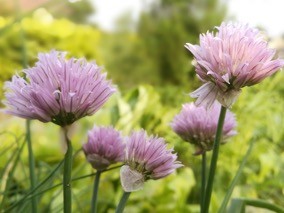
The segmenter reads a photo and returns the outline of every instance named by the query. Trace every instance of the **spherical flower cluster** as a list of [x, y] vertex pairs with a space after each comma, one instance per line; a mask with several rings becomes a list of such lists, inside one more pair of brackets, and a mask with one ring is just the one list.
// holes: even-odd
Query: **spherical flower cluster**
[[190, 95], [194, 98], [198, 98], [196, 102], [197, 106], [201, 104], [210, 107], [216, 99], [225, 107], [230, 107], [236, 99], [241, 90], [242, 87], [251, 86], [260, 82], [267, 77], [270, 76], [280, 68], [284, 66], [284, 61], [279, 59], [274, 59], [275, 51], [268, 48], [267, 42], [262, 37], [257, 29], [252, 28], [247, 25], [227, 23], [222, 23], [220, 27], [217, 27], [218, 32], [214, 33], [207, 32], [207, 33], [200, 36], [200, 45], [194, 45], [187, 43], [185, 46], [194, 56], [196, 62], [195, 64], [197, 75], [204, 83], [204, 84]]
[[[184, 140], [192, 144], [196, 147], [195, 155], [201, 154], [207, 151], [212, 150], [213, 146], [218, 123], [219, 114], [221, 106], [218, 102], [214, 102], [211, 108], [207, 109], [202, 106], [197, 106], [193, 103], [183, 105], [181, 112], [175, 116], [171, 124], [172, 129]], [[236, 134], [236, 132], [234, 129], [236, 126], [236, 121], [233, 113], [227, 111], [224, 123], [223, 130], [223, 135], [221, 143], [225, 143], [228, 138]]]
[[95, 170], [104, 170], [111, 164], [118, 162], [123, 162], [125, 154], [125, 144], [121, 135], [118, 131], [111, 127], [96, 127], [89, 131], [88, 136], [88, 142], [83, 145], [83, 150], [85, 154], [87, 159]]
[[133, 132], [128, 139], [126, 146], [125, 165], [121, 169], [120, 173], [122, 186], [125, 192], [129, 192], [138, 190], [142, 188], [144, 184], [148, 179], [159, 179], [164, 177], [170, 174], [177, 168], [181, 167], [183, 165], [177, 161], [177, 155], [173, 153], [173, 149], [167, 149], [164, 139], [152, 136], [148, 137], [146, 131], [142, 130], [137, 132]]
[[27, 80], [17, 75], [13, 76], [12, 81], [5, 83], [7, 101], [3, 103], [7, 106], [6, 112], [27, 119], [37, 119], [43, 122], [52, 122], [61, 126], [66, 126], [83, 117], [94, 114], [108, 99], [115, 90], [110, 81], [106, 81], [106, 74], [101, 74], [101, 68], [94, 63], [89, 63], [84, 59], [78, 59], [72, 58], [66, 61], [64, 52], [52, 51], [46, 54], [41, 53], [37, 56], [39, 60], [34, 67], [24, 70]]

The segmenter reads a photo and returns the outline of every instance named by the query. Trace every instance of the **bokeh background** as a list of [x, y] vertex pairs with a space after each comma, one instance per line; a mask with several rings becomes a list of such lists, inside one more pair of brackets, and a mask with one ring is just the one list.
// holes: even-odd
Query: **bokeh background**
[[[223, 21], [232, 21], [239, 20], [261, 28], [271, 47], [276, 48], [280, 57], [284, 57], [284, 26], [281, 22], [284, 17], [279, 11], [282, 0], [223, 1], [219, 0], [137, 0], [133, 1], [97, 0], [35, 0], [0, 0], [0, 99], [4, 101], [3, 84], [14, 74], [21, 71], [25, 65], [34, 66], [38, 52], [47, 52], [53, 49], [67, 51], [70, 57], [86, 57], [89, 61], [94, 60], [103, 67], [119, 90], [96, 115], [82, 119], [72, 126], [72, 142], [76, 151], [74, 157], [73, 178], [82, 177], [73, 183], [73, 204], [74, 212], [87, 212], [90, 208], [91, 191], [94, 176], [83, 177], [94, 172], [85, 159], [81, 146], [86, 140], [87, 131], [94, 125], [112, 125], [127, 135], [133, 129], [145, 128], [150, 134], [158, 134], [166, 139], [170, 147], [174, 146], [180, 160], [185, 166], [163, 180], [146, 182], [144, 190], [132, 194], [125, 210], [130, 213], [147, 212], [199, 212], [200, 165], [201, 157], [193, 156], [194, 148], [180, 139], [171, 129], [169, 124], [183, 103], [194, 101], [187, 94], [201, 85], [196, 77], [192, 63], [192, 55], [183, 47], [186, 42], [198, 43], [199, 34], [211, 31]], [[216, 212], [221, 203], [231, 181], [251, 142], [254, 141], [253, 149], [240, 179], [233, 193], [233, 198], [245, 197], [262, 199], [284, 206], [284, 77], [283, 70], [258, 85], [244, 89], [232, 110], [236, 115], [238, 122], [238, 134], [225, 145], [221, 149], [212, 203], [212, 212]], [[28, 163], [27, 148], [24, 141], [25, 120], [0, 113], [0, 209], [4, 210], [25, 195], [29, 189]], [[62, 212], [62, 191], [60, 186], [55, 187], [62, 182], [61, 169], [52, 172], [64, 156], [64, 147], [59, 127], [52, 124], [43, 124], [37, 121], [32, 121], [32, 139], [36, 162], [37, 181], [39, 183], [52, 173], [51, 178], [38, 189], [38, 196], [40, 212]], [[122, 192], [119, 180], [119, 169], [114, 169], [102, 175], [99, 196], [99, 212], [113, 212]], [[13, 212], [30, 212], [30, 202], [25, 202], [15, 208]], [[259, 212], [259, 209], [250, 208], [247, 212]]]

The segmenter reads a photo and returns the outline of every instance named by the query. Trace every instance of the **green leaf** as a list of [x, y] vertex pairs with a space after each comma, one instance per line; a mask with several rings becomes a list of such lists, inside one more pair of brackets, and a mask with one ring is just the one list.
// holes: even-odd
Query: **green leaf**
[[274, 204], [268, 202], [263, 200], [255, 199], [251, 199], [246, 198], [242, 199], [245, 204], [245, 205], [252, 206], [264, 209], [267, 209], [273, 211], [277, 213], [284, 213], [284, 208]]
[[247, 151], [244, 157], [236, 174], [233, 180], [230, 185], [229, 189], [228, 189], [225, 197], [219, 210], [219, 213], [224, 213], [226, 209], [228, 203], [234, 189], [239, 180], [242, 173], [245, 165], [249, 156], [251, 153], [253, 147], [254, 141], [255, 143], [255, 138], [253, 138]]
[[233, 199], [232, 201], [228, 212], [231, 213], [245, 213], [245, 202], [241, 199]]

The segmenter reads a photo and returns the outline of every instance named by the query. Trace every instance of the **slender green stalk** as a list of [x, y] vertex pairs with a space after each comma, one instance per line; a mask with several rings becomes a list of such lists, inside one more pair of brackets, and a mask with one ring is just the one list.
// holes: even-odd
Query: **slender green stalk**
[[67, 135], [68, 131], [68, 129], [67, 127], [63, 127], [64, 134], [66, 142], [67, 148], [64, 159], [64, 163], [63, 182], [63, 195], [64, 209], [64, 213], [71, 213], [72, 211], [72, 203], [71, 184], [71, 180], [72, 162], [72, 145]]
[[254, 138], [251, 142], [249, 147], [242, 161], [234, 178], [229, 188], [223, 201], [219, 210], [219, 213], [224, 213], [226, 210], [226, 208], [230, 198], [235, 186], [237, 183], [239, 179], [244, 167], [251, 152], [253, 147], [254, 141], [255, 140]]
[[[32, 147], [31, 134], [30, 125], [31, 127], [31, 122], [30, 120], [26, 120], [26, 138], [28, 150], [29, 169], [30, 177], [30, 191], [31, 191], [35, 188], [36, 184], [35, 164], [35, 161]], [[24, 30], [22, 26], [21, 25], [20, 31], [20, 35], [22, 46], [22, 62], [23, 68], [27, 68], [28, 64], [27, 60], [27, 56], [26, 41]], [[32, 213], [36, 213], [37, 211], [37, 199], [35, 196], [31, 201], [32, 209]]]
[[[72, 177], [72, 182], [75, 181], [89, 177], [97, 175], [95, 174], [97, 173], [92, 173], [90, 174], [84, 175], [79, 177], [73, 178]], [[115, 166], [105, 170], [101, 171], [101, 173], [102, 173], [118, 168], [119, 168], [123, 165], [118, 165], [120, 166]]]
[[205, 195], [206, 189], [206, 150], [202, 155], [202, 159], [201, 176], [201, 193], [200, 198], [201, 196], [200, 203], [200, 212], [203, 212], [204, 202]]
[[219, 117], [217, 129], [215, 138], [214, 143], [212, 156], [211, 161], [206, 189], [204, 204], [203, 213], [208, 213], [210, 204], [211, 197], [213, 186], [214, 179], [217, 163], [219, 151], [219, 147], [222, 136], [223, 125], [224, 123], [226, 112], [226, 107], [222, 106], [221, 109]]
[[243, 198], [245, 199], [241, 199], [245, 202], [245, 206], [246, 205], [252, 206], [260, 208], [268, 209], [275, 212], [280, 213], [284, 213], [284, 208], [279, 206], [262, 200], [255, 199], [251, 199]]
[[[30, 177], [30, 191], [32, 191], [35, 189], [36, 185], [35, 165], [35, 161], [32, 148], [31, 134], [30, 125], [30, 120], [27, 120], [26, 123], [26, 138], [28, 150], [29, 167]], [[32, 212], [35, 213], [37, 212], [37, 198], [35, 197], [33, 197], [31, 201], [32, 208]]]
[[91, 205], [91, 213], [96, 213], [97, 211], [97, 205], [98, 193], [99, 183], [100, 179], [101, 171], [97, 171], [94, 183], [93, 193]]
[[124, 192], [122, 197], [121, 198], [120, 202], [119, 203], [115, 212], [116, 213], [122, 213], [125, 207], [127, 201], [131, 193], [132, 192]]

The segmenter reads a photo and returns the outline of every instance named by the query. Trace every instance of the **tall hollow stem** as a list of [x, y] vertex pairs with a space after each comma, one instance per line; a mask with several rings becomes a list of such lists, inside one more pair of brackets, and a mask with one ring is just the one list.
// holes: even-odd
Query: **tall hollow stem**
[[[27, 120], [26, 123], [26, 138], [28, 150], [29, 169], [30, 177], [30, 189], [31, 191], [36, 187], [36, 183], [35, 166], [35, 161], [32, 147], [31, 134], [30, 126], [31, 124], [30, 120]], [[32, 212], [35, 213], [37, 212], [37, 198], [35, 197], [33, 197], [31, 201], [32, 208]]]
[[200, 198], [201, 196], [200, 201], [200, 212], [203, 212], [204, 203], [206, 187], [206, 151], [204, 151], [204, 153], [202, 155], [202, 159], [201, 176], [201, 193]]
[[[31, 122], [30, 120], [26, 120], [26, 139], [28, 150], [29, 171], [30, 177], [30, 191], [32, 191], [36, 186], [36, 182], [35, 165], [34, 152], [33, 154], [31, 135]], [[20, 27], [21, 25], [20, 32], [20, 36], [22, 45], [21, 52], [22, 58], [22, 62], [23, 68], [27, 68], [28, 66], [27, 57], [26, 40], [24, 30], [20, 21]], [[32, 209], [32, 213], [36, 213], [37, 211], [37, 198], [35, 197], [33, 197], [31, 201]]]
[[132, 192], [124, 192], [122, 197], [119, 203], [115, 212], [116, 213], [122, 213], [125, 207], [127, 201], [131, 193]]
[[91, 207], [91, 213], [96, 213], [97, 211], [97, 205], [98, 193], [99, 183], [100, 179], [101, 171], [98, 170], [96, 174], [96, 175], [94, 183], [93, 193]]
[[72, 154], [73, 150], [71, 142], [67, 135], [68, 131], [68, 129], [67, 127], [63, 127], [65, 141], [67, 146], [67, 150], [65, 154], [64, 161], [63, 183], [63, 193], [64, 209], [64, 213], [71, 213], [72, 211], [72, 203], [71, 184], [71, 180], [72, 162]]
[[204, 202], [203, 213], [208, 213], [209, 211], [209, 209], [211, 197], [213, 186], [214, 180], [217, 164], [220, 143], [222, 136], [224, 120], [225, 120], [226, 112], [227, 108], [223, 106], [222, 105], [220, 112], [217, 129], [215, 138], [214, 143], [212, 156], [210, 166], [207, 184], [206, 187], [205, 199]]

